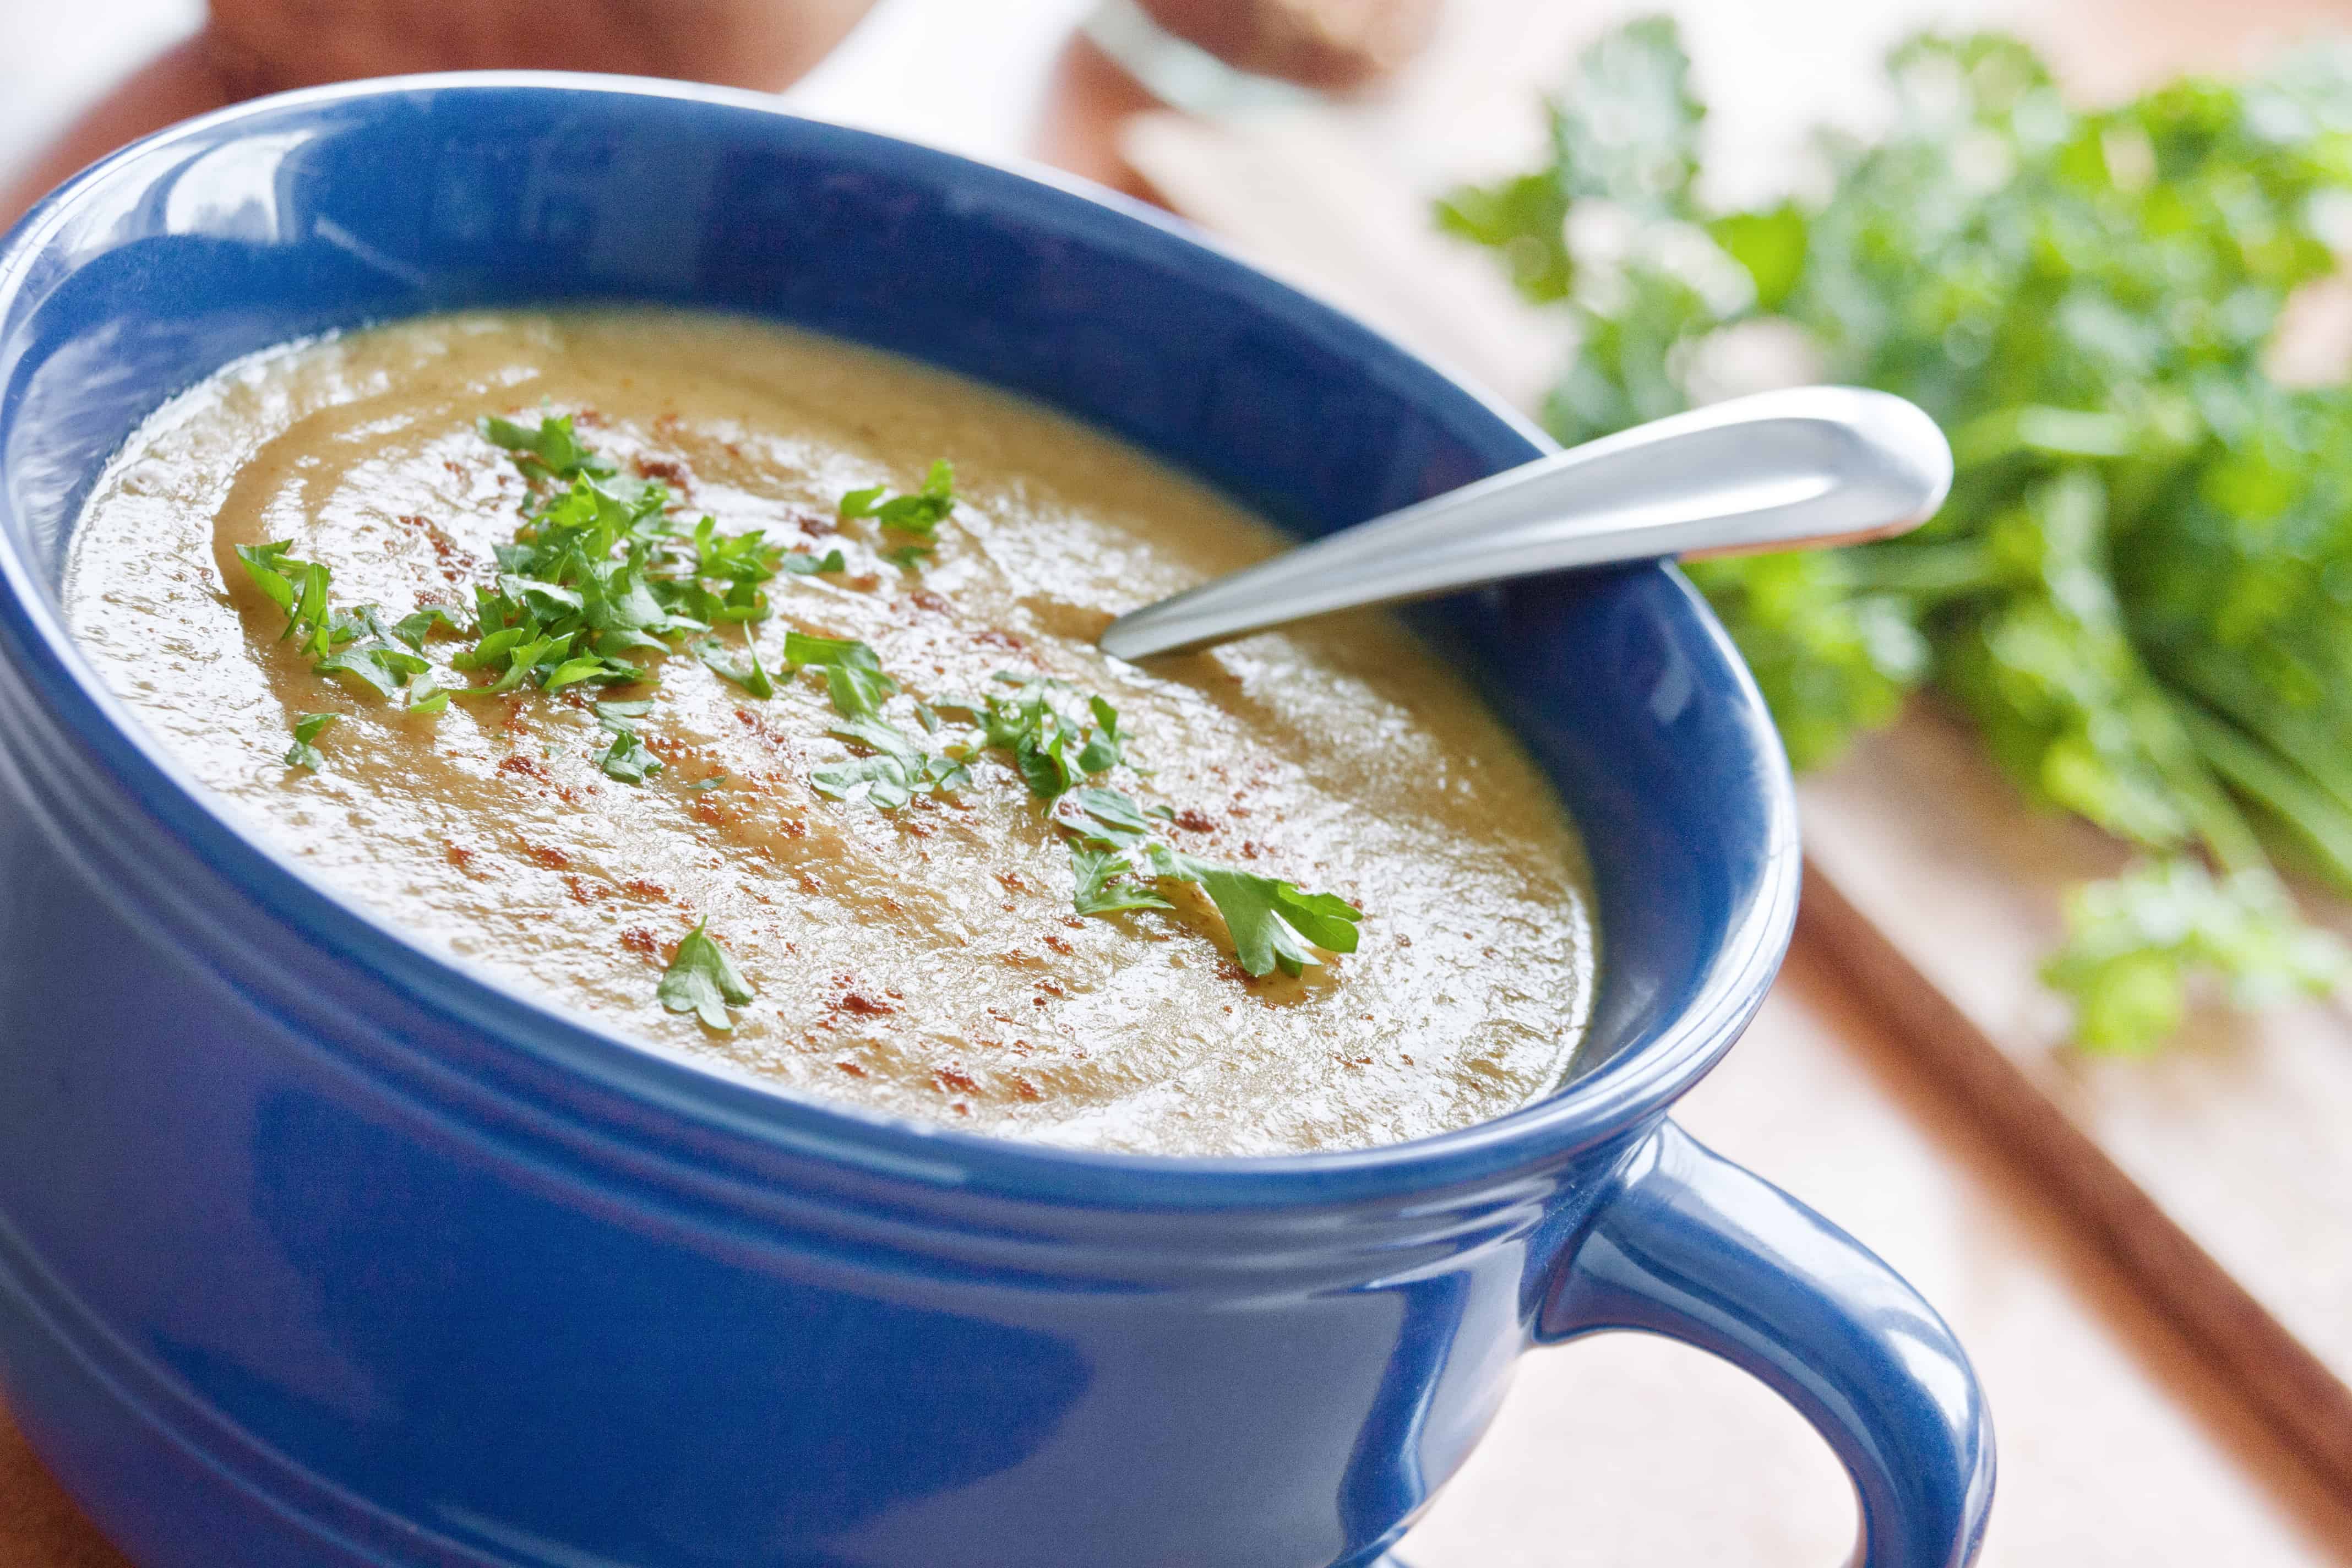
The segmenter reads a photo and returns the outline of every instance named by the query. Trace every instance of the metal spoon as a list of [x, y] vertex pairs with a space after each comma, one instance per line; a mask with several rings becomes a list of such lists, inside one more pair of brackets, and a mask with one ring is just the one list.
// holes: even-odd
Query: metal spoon
[[1557, 570], [1665, 556], [1700, 557], [1805, 545], [1856, 542], [1906, 531], [1935, 513], [1951, 484], [1951, 450], [1931, 418], [1901, 397], [1861, 388], [1817, 386], [1755, 395], [1649, 423], [1528, 464], [1328, 536], [1272, 560], [1132, 611], [1111, 623], [1098, 639], [1104, 650], [1127, 660], [1202, 647], [1338, 610], [1405, 600]]

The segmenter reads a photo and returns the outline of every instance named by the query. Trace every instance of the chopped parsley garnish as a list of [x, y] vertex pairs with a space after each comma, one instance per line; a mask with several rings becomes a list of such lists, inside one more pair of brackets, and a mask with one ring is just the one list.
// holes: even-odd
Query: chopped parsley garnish
[[485, 438], [512, 454], [517, 466], [529, 479], [549, 477], [564, 481], [583, 477], [594, 479], [610, 478], [616, 470], [599, 460], [575, 439], [572, 417], [543, 417], [534, 429], [498, 416], [484, 417], [479, 427]]
[[[455, 661], [458, 668], [499, 672], [481, 692], [494, 695], [529, 684], [551, 692], [573, 684], [626, 685], [651, 679], [644, 666], [628, 657], [639, 649], [667, 653], [680, 638], [703, 634], [691, 649], [708, 666], [760, 699], [773, 696], [773, 683], [751, 646], [750, 626], [771, 614], [764, 584], [782, 574], [803, 575], [844, 571], [847, 563], [838, 549], [821, 556], [787, 551], [759, 530], [727, 534], [707, 515], [683, 531], [665, 514], [670, 493], [660, 483], [620, 479], [575, 439], [568, 419], [549, 418], [534, 431], [501, 421], [485, 421], [485, 435], [513, 451], [537, 498], [512, 543], [499, 547], [495, 587], [477, 587], [478, 641]], [[718, 656], [718, 643], [707, 635], [727, 623], [745, 625], [748, 659], [740, 664]], [[634, 750], [615, 744], [619, 752], [617, 778], [635, 773]]]
[[[571, 416], [543, 416], [534, 426], [491, 416], [478, 426], [485, 439], [508, 452], [530, 486], [521, 523], [510, 542], [497, 547], [494, 580], [477, 584], [470, 625], [441, 605], [425, 605], [391, 623], [376, 605], [335, 609], [327, 565], [293, 559], [290, 541], [239, 547], [236, 553], [255, 584], [287, 617], [281, 637], [311, 659], [313, 669], [353, 690], [425, 715], [445, 711], [450, 698], [648, 684], [654, 677], [632, 654], [671, 651], [684, 641], [700, 662], [757, 700], [775, 697], [775, 681], [760, 660], [753, 625], [771, 614], [764, 584], [778, 576], [844, 573], [844, 552], [786, 551], [758, 530], [727, 534], [707, 515], [683, 531], [666, 515], [670, 495], [663, 484], [625, 479], [579, 439]], [[925, 751], [880, 714], [898, 687], [865, 643], [788, 633], [786, 668], [819, 667], [842, 722], [833, 731], [872, 753], [819, 773], [816, 787], [837, 795], [858, 794], [885, 810], [969, 780], [962, 762]], [[660, 1005], [720, 1031], [731, 1027], [728, 1007], [750, 1002], [752, 991], [701, 923], [681, 942], [656, 991]], [[938, 462], [919, 491], [887, 500], [879, 488], [844, 498], [842, 516], [870, 517], [886, 528], [927, 540], [953, 509], [952, 470]], [[596, 762], [606, 776], [637, 784], [665, 767], [637, 731], [650, 700], [594, 701], [595, 721], [609, 737]], [[298, 715], [286, 764], [317, 770], [324, 760], [313, 742], [338, 714]], [[425, 644], [438, 633], [464, 640], [446, 669], [488, 675], [479, 684], [438, 681]], [[714, 632], [730, 622], [744, 626], [744, 658], [729, 658]], [[932, 547], [919, 542], [893, 548], [887, 556], [908, 567]]]
[[898, 689], [897, 680], [882, 672], [873, 650], [861, 641], [817, 637], [788, 630], [784, 651], [785, 663], [793, 669], [814, 665], [823, 668], [830, 698], [838, 712], [850, 719], [877, 714], [884, 701]]
[[321, 563], [293, 561], [290, 557], [291, 542], [277, 541], [256, 546], [236, 546], [236, 552], [252, 580], [288, 616], [280, 639], [297, 638], [299, 650], [321, 657], [331, 650], [333, 627], [328, 602], [331, 571]]
[[1196, 882], [1211, 899], [1225, 921], [1242, 966], [1251, 975], [1262, 975], [1276, 966], [1293, 977], [1319, 961], [1299, 939], [1332, 952], [1353, 952], [1358, 947], [1360, 911], [1333, 894], [1307, 894], [1290, 882], [1207, 862], [1154, 845], [1150, 851], [1153, 868], [1161, 879]]
[[1081, 770], [1089, 774], [1105, 771], [1126, 761], [1124, 754], [1125, 735], [1120, 728], [1117, 710], [1100, 696], [1090, 696], [1088, 700], [1089, 711], [1095, 721], [1095, 727], [1087, 736], [1078, 760]]
[[918, 491], [886, 499], [887, 487], [878, 486], [849, 491], [839, 501], [838, 515], [843, 521], [870, 517], [885, 527], [928, 538], [935, 532], [937, 526], [951, 513], [955, 505], [952, 466], [942, 458], [932, 463], [924, 486]]
[[1125, 763], [1129, 738], [1115, 707], [1100, 696], [1087, 695], [1079, 717], [1076, 691], [1063, 681], [1003, 672], [996, 678], [1013, 692], [973, 700], [940, 700], [937, 707], [971, 713], [980, 722], [973, 746], [1011, 752], [1012, 763], [1070, 842], [1076, 886], [1072, 906], [1081, 916], [1174, 907], [1155, 889], [1158, 882], [1191, 882], [1200, 887], [1223, 917], [1244, 971], [1255, 977], [1278, 968], [1294, 977], [1318, 960], [1308, 944], [1335, 953], [1357, 949], [1360, 912], [1333, 894], [1307, 894], [1289, 882], [1213, 862], [1177, 850], [1156, 836], [1155, 815], [1122, 791], [1087, 782]]
[[442, 605], [425, 605], [388, 628], [391, 636], [420, 652], [435, 630], [443, 630], [454, 636], [464, 636], [467, 628]]
[[323, 765], [323, 756], [313, 744], [321, 732], [338, 721], [341, 716], [332, 712], [299, 714], [292, 726], [293, 744], [284, 756], [285, 764], [289, 767], [300, 767], [316, 771]]
[[707, 931], [707, 918], [682, 939], [657, 987], [656, 997], [662, 1006], [673, 1013], [696, 1015], [706, 1027], [718, 1031], [731, 1030], [729, 1005], [741, 1006], [753, 1000], [753, 993], [728, 954]]
[[752, 697], [762, 700], [773, 699], [776, 689], [772, 678], [761, 663], [753, 637], [747, 623], [745, 633], [746, 659], [740, 662], [727, 657], [719, 642], [714, 637], [700, 639], [693, 645], [693, 651], [698, 659], [715, 673], [740, 687]]
[[951, 514], [956, 504], [952, 466], [944, 459], [934, 461], [920, 490], [887, 498], [886, 486], [876, 486], [845, 493], [837, 506], [840, 520], [871, 519], [887, 530], [914, 537], [877, 552], [881, 559], [909, 573], [918, 571], [923, 561], [936, 552], [934, 539], [939, 523]]
[[[322, 563], [293, 560], [289, 541], [237, 549], [251, 579], [288, 617], [283, 635], [313, 659], [313, 668], [356, 692], [427, 714], [445, 710], [449, 697], [492, 698], [529, 689], [553, 694], [572, 687], [604, 689], [652, 682], [639, 650], [669, 653], [683, 642], [700, 662], [757, 700], [774, 697], [775, 680], [761, 661], [751, 626], [771, 614], [764, 584], [781, 574], [811, 575], [845, 571], [844, 552], [788, 551], [758, 530], [727, 534], [708, 516], [683, 531], [666, 515], [670, 494], [662, 483], [623, 479], [579, 438], [571, 416], [546, 416], [530, 426], [491, 416], [479, 422], [483, 437], [509, 453], [530, 489], [513, 541], [497, 547], [494, 580], [477, 585], [470, 625], [442, 605], [425, 605], [392, 623], [373, 605], [341, 611], [331, 604], [331, 574]], [[793, 634], [785, 662], [822, 666], [835, 707], [845, 717], [874, 716], [896, 688], [863, 644]], [[951, 468], [938, 463], [921, 491], [884, 500], [881, 491], [863, 492], [844, 514], [873, 517], [889, 528], [926, 536], [954, 507]], [[615, 731], [599, 763], [611, 777], [636, 783], [661, 767], [631, 729]], [[482, 681], [436, 680], [425, 645], [437, 633], [466, 640], [448, 660], [448, 671], [488, 676]], [[713, 632], [730, 622], [745, 626], [745, 658], [731, 658]], [[954, 771], [944, 766], [916, 772], [936, 782]]]
[[951, 792], [970, 783], [970, 772], [961, 760], [923, 751], [911, 735], [878, 717], [878, 710], [846, 714], [842, 721], [830, 727], [828, 733], [866, 748], [873, 754], [815, 769], [811, 775], [812, 785], [825, 795], [845, 800], [861, 795], [866, 805], [887, 811], [904, 807], [916, 795]]
[[[324, 676], [414, 713], [440, 712], [451, 698], [651, 685], [654, 675], [631, 654], [680, 648], [755, 700], [776, 697], [776, 679], [760, 659], [754, 626], [772, 613], [764, 585], [778, 576], [844, 572], [844, 554], [784, 551], [758, 530], [728, 534], [707, 515], [687, 531], [670, 521], [664, 485], [622, 479], [579, 440], [569, 417], [543, 417], [535, 427], [492, 416], [480, 423], [483, 437], [509, 453], [530, 487], [520, 528], [497, 552], [495, 578], [477, 586], [470, 625], [440, 605], [425, 605], [393, 623], [374, 605], [336, 610], [327, 566], [293, 559], [287, 541], [237, 549], [248, 574], [287, 617], [285, 633]], [[885, 717], [900, 687], [866, 642], [787, 630], [783, 670], [819, 669], [838, 720], [827, 731], [861, 753], [811, 772], [814, 790], [887, 812], [971, 784], [971, 763], [984, 751], [1002, 752], [1070, 846], [1076, 912], [1089, 916], [1174, 908], [1162, 885], [1192, 882], [1222, 914], [1245, 972], [1298, 974], [1323, 952], [1355, 952], [1360, 913], [1339, 898], [1181, 853], [1156, 834], [1167, 813], [1099, 782], [1115, 767], [1139, 772], [1116, 707], [1056, 679], [1005, 672], [983, 697], [911, 702], [919, 737]], [[722, 1031], [753, 994], [724, 951], [700, 923], [682, 940], [656, 990], [660, 1005]], [[881, 486], [845, 495], [839, 512], [913, 537], [881, 556], [912, 571], [956, 503], [950, 465], [939, 461], [919, 490], [891, 498]], [[602, 698], [590, 705], [608, 740], [595, 760], [607, 777], [639, 785], [665, 765], [637, 731], [652, 700]], [[323, 760], [312, 742], [337, 715], [299, 715], [287, 764], [317, 769]], [[446, 668], [488, 676], [480, 684], [440, 683], [425, 646], [437, 634], [463, 640]], [[735, 658], [717, 632], [730, 622], [743, 627], [743, 658]], [[966, 714], [972, 727], [953, 731], [940, 712]]]
[[1153, 889], [1150, 882], [1138, 876], [1124, 853], [1093, 847], [1075, 837], [1069, 843], [1076, 884], [1072, 906], [1081, 916], [1097, 916], [1130, 910], [1173, 909], [1173, 905]]
[[[470, 626], [442, 605], [425, 605], [393, 624], [373, 605], [341, 612], [330, 605], [331, 574], [323, 564], [292, 560], [288, 542], [241, 548], [237, 553], [257, 586], [288, 615], [287, 632], [314, 661], [314, 668], [362, 694], [390, 700], [406, 690], [408, 712], [441, 712], [450, 696], [493, 697], [530, 688], [551, 694], [574, 687], [607, 688], [649, 682], [652, 674], [631, 655], [642, 649], [667, 653], [680, 638], [705, 633], [692, 649], [706, 664], [757, 698], [772, 697], [774, 683], [760, 662], [749, 626], [770, 613], [763, 584], [781, 574], [804, 575], [845, 570], [844, 554], [787, 552], [759, 530], [724, 534], [709, 516], [683, 531], [665, 515], [669, 493], [660, 483], [625, 480], [578, 439], [569, 416], [550, 416], [531, 426], [492, 416], [480, 423], [483, 437], [511, 453], [532, 489], [515, 539], [496, 548], [498, 570], [491, 583], [477, 585]], [[616, 731], [601, 763], [614, 778], [638, 783], [660, 766], [634, 734]], [[488, 673], [484, 682], [436, 681], [425, 646], [437, 633], [468, 639], [447, 661], [450, 671]], [[746, 626], [747, 660], [719, 658], [711, 631], [730, 622]], [[836, 680], [836, 691], [870, 689], [880, 677], [869, 659]]]
[[1058, 698], [1076, 693], [1063, 681], [1005, 672], [995, 679], [1014, 688], [1010, 697], [991, 693], [978, 700], [943, 700], [938, 706], [971, 712], [980, 723], [983, 745], [1012, 752], [1014, 766], [1036, 796], [1050, 801], [1124, 760], [1124, 741], [1115, 708], [1098, 697], [1087, 699], [1083, 718], [1066, 710]]
[[646, 748], [637, 734], [630, 730], [613, 731], [612, 742], [598, 758], [599, 767], [609, 776], [624, 783], [641, 784], [651, 773], [662, 771], [665, 764]]
[[969, 781], [969, 771], [961, 764], [940, 755], [908, 752], [879, 753], [817, 769], [812, 774], [812, 783], [821, 793], [840, 799], [856, 798], [862, 785], [866, 804], [885, 811], [904, 807], [918, 794], [936, 794], [954, 789]]
[[422, 655], [391, 643], [373, 642], [347, 647], [314, 663], [314, 672], [341, 678], [346, 685], [387, 700], [404, 687], [412, 676], [426, 673], [432, 666]]
[[253, 582], [288, 615], [280, 640], [294, 639], [299, 651], [311, 658], [315, 672], [335, 678], [358, 693], [387, 700], [432, 667], [418, 650], [437, 619], [446, 620], [446, 611], [419, 611], [396, 625], [386, 624], [378, 606], [366, 604], [349, 611], [333, 609], [331, 602], [331, 573], [323, 563], [292, 560], [290, 542], [278, 541], [257, 546], [238, 546], [236, 552]]
[[[625, 685], [647, 679], [645, 668], [621, 656], [640, 649], [667, 650], [667, 637], [709, 627], [689, 598], [710, 595], [684, 551], [664, 511], [667, 492], [660, 484], [603, 482], [582, 468], [566, 488], [529, 513], [512, 542], [497, 548], [499, 571], [493, 584], [476, 586], [476, 643], [452, 661], [457, 668], [492, 670], [497, 678], [475, 693], [499, 695], [527, 684], [555, 691], [572, 684]], [[568, 433], [558, 449], [572, 446]]]
[[1074, 867], [1078, 878], [1077, 913], [1097, 914], [1125, 909], [1170, 906], [1147, 902], [1149, 880], [1189, 881], [1201, 887], [1223, 917], [1244, 970], [1255, 977], [1277, 967], [1294, 977], [1318, 961], [1304, 943], [1341, 953], [1357, 951], [1360, 911], [1332, 894], [1307, 894], [1291, 883], [1186, 855], [1153, 837], [1151, 818], [1133, 798], [1118, 790], [1094, 786], [1072, 791], [1055, 811], [1054, 822], [1071, 837]]
[[[956, 791], [970, 783], [970, 773], [961, 756], [927, 752], [916, 738], [882, 717], [884, 706], [899, 689], [898, 681], [882, 670], [873, 649], [863, 642], [789, 631], [785, 642], [785, 662], [793, 668], [814, 667], [823, 670], [831, 701], [843, 721], [830, 727], [829, 733], [864, 747], [870, 754], [814, 769], [810, 781], [819, 792], [837, 799], [858, 799], [877, 809], [892, 812], [908, 805], [915, 795]], [[916, 714], [927, 735], [937, 729], [937, 717], [925, 704], [916, 703]]]
[[625, 783], [642, 784], [648, 774], [663, 771], [665, 764], [644, 744], [635, 729], [635, 721], [651, 710], [649, 700], [596, 702], [593, 710], [598, 722], [613, 738], [598, 759], [599, 767], [609, 776]]

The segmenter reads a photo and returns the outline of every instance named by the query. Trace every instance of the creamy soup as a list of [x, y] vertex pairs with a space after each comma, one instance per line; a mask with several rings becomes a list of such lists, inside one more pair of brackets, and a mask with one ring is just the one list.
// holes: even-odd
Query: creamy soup
[[989, 1133], [1161, 1154], [1257, 1153], [1371, 1145], [1459, 1128], [1523, 1105], [1562, 1081], [1589, 1010], [1595, 948], [1575, 836], [1538, 770], [1461, 681], [1388, 618], [1366, 615], [1131, 668], [1091, 646], [1113, 614], [1266, 556], [1279, 539], [1200, 486], [1061, 416], [891, 357], [742, 321], [651, 312], [437, 317], [271, 352], [231, 367], [159, 411], [102, 476], [77, 534], [65, 587], [71, 625], [111, 687], [252, 835], [415, 942], [621, 1034], [802, 1092]]

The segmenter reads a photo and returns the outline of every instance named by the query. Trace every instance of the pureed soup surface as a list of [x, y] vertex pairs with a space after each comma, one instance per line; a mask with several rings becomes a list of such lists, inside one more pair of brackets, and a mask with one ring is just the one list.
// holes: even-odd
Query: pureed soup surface
[[[645, 1042], [746, 1068], [790, 1089], [991, 1133], [1152, 1153], [1258, 1153], [1372, 1145], [1462, 1127], [1528, 1103], [1567, 1075], [1590, 1006], [1595, 952], [1576, 839], [1544, 777], [1468, 689], [1387, 618], [1362, 615], [1135, 668], [1092, 647], [1111, 614], [1263, 558], [1280, 540], [1201, 487], [1061, 416], [897, 358], [741, 321], [659, 312], [436, 317], [273, 352], [236, 365], [159, 411], [100, 479], [77, 536], [65, 586], [70, 623], [110, 685], [252, 833], [411, 938]], [[476, 586], [491, 588], [527, 515], [572, 493], [572, 481], [491, 443], [486, 415], [553, 433], [557, 416], [614, 476], [600, 482], [657, 542], [673, 610], [723, 601], [728, 537], [765, 531], [737, 560], [764, 560], [766, 616], [617, 652], [648, 671], [635, 686], [561, 673], [590, 647], [477, 655]], [[301, 612], [301, 563], [324, 564], [344, 627], [322, 645], [289, 623], [236, 552], [273, 542]], [[1360, 931], [1356, 952], [1328, 952], [1263, 913], [1270, 878], [1354, 907], [1360, 929], [1319, 903], [1308, 934]], [[1299, 964], [1245, 974], [1213, 891], [1247, 901]], [[953, 460], [954, 506], [911, 501], [887, 525], [840, 514], [847, 493], [919, 494], [939, 457]], [[789, 670], [787, 633], [863, 642], [897, 690], [866, 676], [856, 653]], [[415, 644], [432, 671], [316, 672], [322, 656]], [[401, 635], [352, 623], [362, 604], [391, 622], [438, 603], [457, 624]], [[1105, 901], [1171, 904], [1082, 916], [1073, 901], [1084, 854]], [[299, 717], [331, 713], [310, 767], [288, 763]], [[704, 598], [677, 599], [701, 568], [691, 530], [707, 514], [717, 529]], [[569, 605], [510, 579], [508, 596], [558, 623]], [[433, 702], [426, 685], [489, 687], [520, 665], [508, 692]], [[773, 695], [743, 658], [748, 627]]]

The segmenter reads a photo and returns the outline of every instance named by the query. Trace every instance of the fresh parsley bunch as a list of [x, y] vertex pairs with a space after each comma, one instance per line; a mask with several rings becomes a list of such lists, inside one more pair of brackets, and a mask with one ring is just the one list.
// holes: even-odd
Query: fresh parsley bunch
[[1944, 512], [1912, 536], [1848, 550], [1693, 563], [1691, 569], [1752, 665], [1798, 766], [1822, 763], [1929, 682], [1968, 714], [2003, 768], [2034, 798], [2083, 816], [2145, 850], [2146, 866], [2074, 899], [2071, 943], [2044, 973], [2076, 1002], [2078, 1037], [2094, 1048], [2144, 1049], [2177, 1026], [2193, 973], [2216, 973], [2242, 1004], [2336, 990], [2352, 977], [2344, 948], [2305, 923], [2272, 868], [2277, 859], [2352, 891], [2352, 393], [2279, 384], [2266, 370], [2290, 297], [2336, 269], [2325, 225], [2352, 207], [2352, 53], [2312, 48], [2254, 81], [2180, 80], [2112, 109], [2071, 108], [2030, 47], [2004, 36], [1919, 37], [1889, 57], [1896, 119], [1875, 142], [1823, 134], [1823, 193], [1738, 211], [1714, 209], [1699, 195], [1701, 106], [1674, 24], [1649, 18], [1597, 40], [1549, 107], [1550, 156], [1538, 170], [1441, 202], [1442, 226], [1496, 250], [1523, 295], [1573, 318], [1580, 348], [1543, 410], [1555, 435], [1571, 444], [1703, 401], [1760, 342], [1814, 358], [1823, 377], [1884, 388], [1918, 402], [1951, 437], [1958, 474]]

